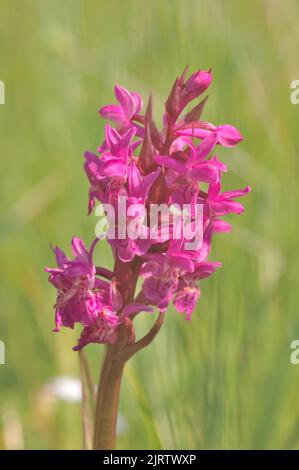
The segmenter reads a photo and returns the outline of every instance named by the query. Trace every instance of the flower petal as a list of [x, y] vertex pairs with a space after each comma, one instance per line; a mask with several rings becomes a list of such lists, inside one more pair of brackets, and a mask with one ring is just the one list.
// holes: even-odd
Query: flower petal
[[227, 147], [231, 147], [234, 146], [240, 142], [243, 138], [241, 134], [238, 130], [238, 129], [233, 126], [229, 125], [219, 125], [217, 129], [218, 143], [222, 145]]

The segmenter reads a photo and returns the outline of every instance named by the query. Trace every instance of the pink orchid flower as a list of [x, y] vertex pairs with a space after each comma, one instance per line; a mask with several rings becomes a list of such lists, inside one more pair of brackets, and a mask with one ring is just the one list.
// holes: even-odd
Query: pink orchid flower
[[[96, 240], [88, 251], [80, 238], [74, 237], [72, 241], [73, 259], [69, 259], [58, 247], [54, 249], [58, 267], [45, 269], [50, 273], [49, 280], [57, 290], [57, 300], [55, 306], [56, 332], [63, 326], [73, 328], [76, 323], [81, 324], [83, 328], [78, 344], [74, 349], [78, 350], [90, 343], [118, 344], [120, 328], [128, 329], [128, 342], [133, 341], [132, 324], [134, 317], [142, 311], [151, 312], [154, 307], [164, 312], [172, 300], [176, 309], [190, 319], [200, 295], [200, 284], [203, 279], [210, 276], [220, 267], [220, 263], [210, 261], [214, 234], [218, 232], [229, 232], [232, 226], [221, 217], [231, 213], [241, 214], [245, 207], [234, 199], [248, 194], [251, 188], [221, 192], [222, 179], [228, 168], [214, 153], [216, 148], [234, 146], [242, 140], [242, 134], [234, 127], [227, 124], [217, 126], [201, 119], [206, 97], [184, 115], [184, 110], [187, 105], [206, 91], [212, 80], [212, 71], [198, 70], [186, 78], [186, 70], [176, 80], [166, 101], [162, 130], [158, 129], [152, 116], [152, 98], [150, 97], [145, 113], [141, 114], [142, 100], [139, 94], [116, 85], [114, 92], [118, 103], [105, 106], [100, 109], [101, 116], [111, 122], [105, 126], [105, 138], [95, 152], [85, 152], [84, 168], [90, 185], [88, 211], [92, 211], [97, 201], [110, 205], [116, 218], [107, 213], [109, 228], [114, 228], [114, 236], [108, 231], [107, 238], [112, 250], [114, 261], [113, 271], [94, 265], [93, 256]], [[202, 206], [201, 240], [190, 248], [186, 248], [187, 236], [179, 232], [177, 241], [173, 239], [176, 229], [177, 214], [171, 211], [174, 205], [182, 214], [185, 203], [190, 205], [190, 218], [186, 227], [190, 229], [198, 219], [197, 206]], [[154, 228], [150, 226], [150, 212], [152, 204], [164, 204], [169, 210], [168, 216], [162, 215]], [[140, 277], [143, 282], [140, 291], [135, 298], [136, 283]], [[118, 204], [122, 197], [125, 202], [125, 209]], [[124, 223], [124, 230], [119, 221], [119, 216]]]
[[120, 105], [108, 105], [101, 108], [99, 112], [103, 118], [112, 121], [115, 125], [117, 130], [124, 131], [132, 126], [132, 120], [134, 116], [139, 114], [141, 110], [142, 106], [142, 100], [141, 96], [137, 93], [133, 92], [129, 92], [126, 88], [119, 86], [115, 86], [115, 96]]
[[241, 214], [244, 210], [244, 206], [240, 203], [234, 200], [234, 198], [241, 197], [246, 195], [250, 192], [251, 188], [247, 185], [244, 189], [222, 192], [221, 194], [221, 186], [220, 182], [214, 183], [216, 184], [211, 184], [209, 188], [207, 197], [205, 201], [208, 205], [212, 214], [216, 217], [222, 216], [230, 213]]
[[193, 181], [200, 182], [215, 183], [219, 178], [219, 163], [217, 159], [206, 160], [206, 158], [213, 149], [217, 142], [217, 138], [215, 134], [210, 134], [203, 140], [197, 149], [190, 140], [182, 143], [187, 144], [190, 151], [189, 155], [185, 152], [181, 150], [174, 153], [169, 157], [165, 157], [158, 154], [155, 159], [157, 163], [175, 172], [189, 183]]
[[95, 276], [95, 268], [92, 262], [92, 253], [95, 243], [88, 252], [82, 240], [77, 237], [73, 237], [72, 242], [72, 249], [75, 260], [69, 260], [65, 254], [57, 247], [53, 250], [55, 254], [58, 268], [46, 268], [46, 271], [50, 273], [49, 280], [56, 288], [58, 292], [57, 299], [55, 306], [56, 311], [55, 315], [56, 327], [55, 331], [59, 331], [61, 325], [73, 328], [76, 322], [87, 324], [92, 322], [94, 318], [95, 305], [99, 300], [93, 291], [93, 289], [97, 283]]

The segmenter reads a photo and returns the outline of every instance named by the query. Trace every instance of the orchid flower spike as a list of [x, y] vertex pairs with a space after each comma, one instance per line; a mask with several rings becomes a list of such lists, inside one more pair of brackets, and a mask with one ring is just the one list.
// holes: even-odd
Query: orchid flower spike
[[[55, 332], [63, 327], [72, 328], [77, 324], [81, 324], [82, 332], [74, 350], [79, 350], [91, 343], [108, 344], [121, 344], [125, 341], [132, 351], [139, 347], [135, 340], [133, 320], [141, 312], [166, 311], [171, 301], [177, 311], [190, 320], [202, 291], [202, 280], [210, 276], [221, 267], [221, 263], [210, 260], [214, 235], [218, 232], [229, 232], [232, 226], [222, 218], [228, 214], [241, 214], [245, 208], [236, 199], [249, 193], [250, 187], [241, 190], [221, 191], [222, 180], [228, 169], [218, 156], [221, 147], [229, 148], [238, 144], [242, 139], [241, 133], [231, 124], [216, 125], [201, 119], [206, 100], [201, 98], [189, 111], [184, 113], [186, 106], [203, 95], [212, 82], [212, 70], [199, 70], [186, 77], [186, 71], [175, 80], [166, 102], [162, 128], [158, 129], [152, 117], [152, 96], [143, 115], [142, 99], [139, 94], [117, 85], [114, 90], [117, 103], [103, 106], [98, 113], [106, 120], [105, 136], [96, 151], [85, 153], [84, 169], [89, 182], [89, 196], [88, 213], [92, 212], [97, 202], [103, 204], [109, 227], [106, 237], [114, 258], [114, 265], [112, 271], [106, 266], [95, 266], [94, 259], [97, 237], [88, 249], [80, 238], [73, 237], [71, 259], [57, 247], [53, 249], [58, 267], [45, 269], [49, 274], [49, 281], [57, 291], [55, 306]], [[154, 208], [162, 204], [165, 211], [156, 212], [156, 223], [152, 223]], [[135, 292], [138, 279], [142, 282], [140, 292]]]

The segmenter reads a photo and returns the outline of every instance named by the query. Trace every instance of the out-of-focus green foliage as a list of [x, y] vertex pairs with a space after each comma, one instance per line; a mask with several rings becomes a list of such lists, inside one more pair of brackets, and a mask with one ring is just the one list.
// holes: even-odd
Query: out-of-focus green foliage
[[[246, 212], [241, 218], [231, 217], [234, 227], [232, 235], [218, 235], [211, 259], [223, 262], [224, 268], [211, 279], [202, 283], [202, 295], [191, 323], [170, 309], [162, 331], [152, 345], [131, 361], [125, 372], [120, 409], [123, 421], [117, 444], [121, 448], [227, 448], [299, 448], [299, 368], [290, 364], [290, 342], [299, 337], [298, 282], [298, 183], [299, 107], [290, 104], [290, 82], [299, 77], [298, 40], [299, 4], [295, 1], [265, 1], [87, 0], [0, 0], [0, 78], [6, 85], [6, 104], [0, 106], [1, 196], [1, 231], [0, 340], [5, 341], [7, 365], [0, 365], [0, 447], [51, 448], [81, 448], [80, 405], [54, 400], [44, 387], [51, 378], [64, 375], [79, 376], [78, 357], [71, 349], [79, 332], [62, 331], [59, 335], [52, 334], [54, 293], [42, 268], [55, 263], [49, 247], [50, 242], [68, 250], [72, 234], [80, 235], [89, 243], [93, 236], [96, 218], [86, 216], [88, 183], [82, 169], [84, 149], [95, 149], [103, 137], [103, 123], [96, 113], [101, 105], [112, 102], [114, 82], [146, 95], [153, 89], [157, 120], [161, 119], [163, 102], [175, 77], [188, 63], [192, 69], [213, 67], [214, 79], [204, 117], [216, 123], [231, 123], [239, 127], [246, 139], [237, 149], [221, 149], [220, 156], [232, 169], [226, 179], [226, 189], [251, 185], [253, 190], [245, 202]], [[102, 347], [90, 346], [87, 351], [95, 377], [99, 371]], [[108, 247], [104, 242], [97, 250], [99, 261], [111, 263]], [[138, 326], [142, 332], [153, 320], [144, 315]]]

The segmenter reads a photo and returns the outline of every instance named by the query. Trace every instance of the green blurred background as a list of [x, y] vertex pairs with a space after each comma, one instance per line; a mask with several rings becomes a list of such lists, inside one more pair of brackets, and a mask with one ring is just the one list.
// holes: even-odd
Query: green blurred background
[[[297, 1], [119, 0], [0, 0], [0, 78], [6, 84], [6, 104], [0, 106], [1, 198], [1, 298], [0, 338], [6, 345], [6, 365], [0, 365], [0, 448], [61, 449], [82, 447], [80, 404], [55, 398], [49, 386], [54, 377], [79, 377], [78, 355], [72, 351], [78, 332], [63, 331], [58, 335], [51, 333], [55, 292], [48, 284], [44, 266], [54, 264], [49, 242], [68, 250], [72, 234], [83, 237], [89, 245], [93, 236], [96, 218], [86, 216], [88, 182], [82, 170], [84, 149], [95, 149], [103, 137], [103, 123], [96, 112], [101, 105], [113, 102], [113, 85], [118, 83], [145, 95], [154, 90], [156, 118], [161, 119], [163, 102], [175, 77], [188, 63], [192, 69], [213, 67], [214, 77], [204, 118], [217, 124], [231, 123], [240, 128], [246, 138], [237, 149], [221, 149], [220, 156], [231, 168], [225, 179], [225, 189], [252, 185], [253, 191], [245, 201], [246, 211], [242, 217], [231, 217], [234, 227], [232, 234], [217, 235], [211, 259], [223, 262], [223, 269], [202, 285], [202, 295], [191, 323], [170, 308], [163, 329], [152, 345], [134, 358], [125, 370], [120, 409], [122, 419], [118, 439], [118, 448], [179, 449], [299, 448], [299, 368], [290, 364], [290, 342], [299, 337], [298, 292], [298, 186], [299, 106], [290, 104], [290, 82], [299, 78], [299, 5]], [[86, 349], [96, 378], [100, 367], [102, 348], [92, 345]], [[112, 263], [108, 247], [104, 242], [97, 250], [98, 261], [104, 264]], [[138, 330], [143, 331], [152, 321], [145, 316], [139, 321]]]

